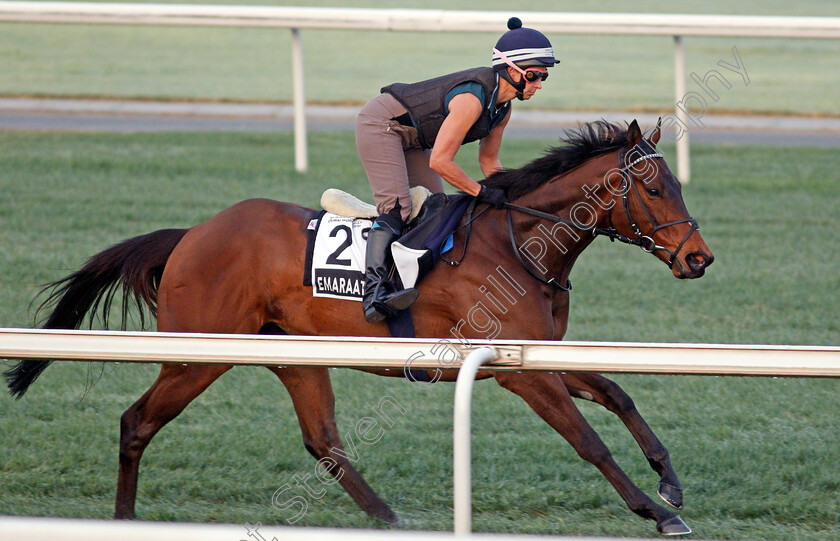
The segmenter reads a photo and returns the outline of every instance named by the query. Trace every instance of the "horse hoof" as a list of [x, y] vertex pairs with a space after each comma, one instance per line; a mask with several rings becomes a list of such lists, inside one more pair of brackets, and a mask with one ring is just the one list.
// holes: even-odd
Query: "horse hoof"
[[682, 519], [677, 515], [663, 521], [657, 524], [657, 530], [661, 535], [668, 536], [686, 535], [692, 532]]
[[381, 511], [375, 515], [377, 518], [397, 527], [401, 521], [401, 520], [390, 508], [386, 508], [385, 510]]
[[662, 500], [669, 505], [677, 509], [681, 509], [683, 505], [683, 499], [682, 488], [679, 486], [675, 486], [661, 481], [658, 486], [657, 493]]

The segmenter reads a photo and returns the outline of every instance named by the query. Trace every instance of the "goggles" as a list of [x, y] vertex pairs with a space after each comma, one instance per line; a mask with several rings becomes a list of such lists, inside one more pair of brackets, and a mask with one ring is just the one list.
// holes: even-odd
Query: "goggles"
[[494, 47], [493, 52], [499, 56], [507, 65], [515, 69], [522, 74], [525, 80], [529, 83], [535, 83], [538, 79], [545, 81], [549, 75], [547, 71], [541, 71], [537, 68], [533, 68], [523, 69], [516, 65], [503, 53]]
[[521, 70], [526, 81], [532, 83], [540, 79], [544, 82], [548, 77], [548, 71], [540, 71], [534, 68], [530, 68], [523, 71]]

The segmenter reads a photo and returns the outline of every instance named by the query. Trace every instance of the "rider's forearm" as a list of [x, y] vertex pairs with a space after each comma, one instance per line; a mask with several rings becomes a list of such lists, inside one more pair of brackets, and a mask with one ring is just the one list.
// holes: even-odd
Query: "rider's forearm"
[[457, 163], [451, 160], [438, 160], [432, 159], [430, 163], [431, 168], [446, 181], [458, 189], [472, 195], [477, 195], [480, 190], [480, 185], [469, 177]]
[[498, 157], [491, 158], [487, 158], [483, 159], [479, 156], [479, 165], [485, 177], [488, 177], [494, 173], [503, 169], [503, 168]]

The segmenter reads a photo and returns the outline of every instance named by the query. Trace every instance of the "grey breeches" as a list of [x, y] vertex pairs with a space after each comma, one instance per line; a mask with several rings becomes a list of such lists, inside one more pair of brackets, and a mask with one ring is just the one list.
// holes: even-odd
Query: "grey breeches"
[[443, 181], [429, 166], [430, 151], [421, 149], [416, 128], [405, 126], [393, 119], [406, 113], [406, 109], [391, 94], [380, 94], [365, 105], [357, 117], [355, 132], [357, 149], [372, 189], [377, 210], [380, 214], [388, 212], [394, 208], [399, 200], [403, 220], [407, 219], [411, 211], [411, 204], [409, 192], [410, 187], [424, 186], [434, 193], [443, 192]]

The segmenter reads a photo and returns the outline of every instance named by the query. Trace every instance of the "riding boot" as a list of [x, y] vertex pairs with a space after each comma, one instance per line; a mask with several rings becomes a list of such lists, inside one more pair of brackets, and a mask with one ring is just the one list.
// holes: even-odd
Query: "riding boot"
[[393, 316], [398, 312], [409, 307], [419, 297], [419, 290], [412, 288], [396, 291], [394, 286], [389, 279], [389, 275], [393, 262], [389, 250], [391, 243], [399, 237], [402, 229], [402, 223], [399, 219], [395, 220], [393, 216], [383, 214], [375, 222], [368, 235], [366, 251], [366, 273], [363, 300], [362, 304], [365, 318], [368, 323], [376, 323]]

